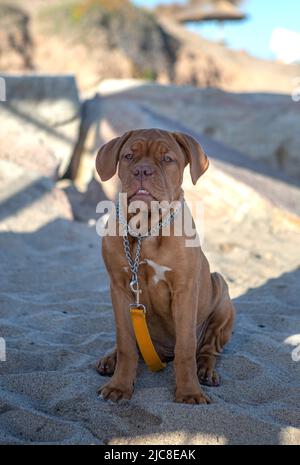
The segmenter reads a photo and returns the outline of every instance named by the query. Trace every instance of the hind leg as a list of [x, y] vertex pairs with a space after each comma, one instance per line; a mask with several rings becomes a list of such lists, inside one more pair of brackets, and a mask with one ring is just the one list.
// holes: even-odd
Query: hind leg
[[113, 350], [100, 359], [96, 365], [96, 369], [99, 374], [103, 376], [111, 376], [114, 374], [117, 358], [117, 348], [116, 346]]
[[219, 377], [215, 369], [217, 355], [222, 351], [224, 345], [228, 342], [231, 337], [235, 313], [235, 310], [232, 303], [229, 298], [219, 303], [219, 305], [209, 317], [206, 323], [198, 344], [196, 357], [197, 363], [197, 372], [200, 383], [209, 386], [219, 386]]

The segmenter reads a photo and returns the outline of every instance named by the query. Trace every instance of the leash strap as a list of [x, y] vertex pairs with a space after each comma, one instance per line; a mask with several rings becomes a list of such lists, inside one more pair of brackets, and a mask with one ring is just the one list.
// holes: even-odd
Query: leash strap
[[159, 371], [166, 367], [166, 363], [162, 362], [156, 351], [151, 338], [148, 328], [146, 320], [146, 307], [142, 304], [131, 304], [130, 307], [130, 313], [134, 331], [138, 346], [145, 362], [149, 369], [154, 372]]

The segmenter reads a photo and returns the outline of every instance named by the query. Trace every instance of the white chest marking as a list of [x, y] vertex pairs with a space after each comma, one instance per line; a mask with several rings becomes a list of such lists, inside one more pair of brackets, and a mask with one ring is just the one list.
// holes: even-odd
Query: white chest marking
[[145, 259], [146, 263], [153, 268], [153, 269], [155, 273], [153, 277], [153, 281], [155, 285], [156, 284], [161, 280], [166, 280], [165, 276], [165, 272], [167, 271], [171, 271], [171, 268], [164, 266], [160, 265], [149, 259]]

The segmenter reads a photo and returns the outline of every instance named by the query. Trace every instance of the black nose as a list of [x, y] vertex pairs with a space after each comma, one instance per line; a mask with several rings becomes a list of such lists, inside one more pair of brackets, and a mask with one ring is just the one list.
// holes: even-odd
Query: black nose
[[142, 177], [140, 178], [151, 176], [154, 174], [154, 167], [150, 166], [152, 165], [147, 165], [145, 164], [143, 165], [137, 165], [133, 170], [133, 175], [136, 177]]

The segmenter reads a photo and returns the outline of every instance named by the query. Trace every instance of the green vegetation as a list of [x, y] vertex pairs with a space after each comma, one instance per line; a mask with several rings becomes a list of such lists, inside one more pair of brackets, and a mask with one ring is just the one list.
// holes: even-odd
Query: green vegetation
[[72, 8], [72, 18], [78, 21], [82, 19], [85, 15], [95, 11], [95, 10], [99, 9], [107, 13], [111, 13], [112, 14], [117, 12], [124, 8], [128, 8], [132, 7], [130, 0], [87, 0], [80, 2]]
[[156, 79], [156, 74], [153, 69], [147, 68], [149, 69], [143, 70], [145, 71], [141, 74], [141, 78], [144, 79], [151, 81], [155, 81]]
[[138, 8], [132, 5], [129, 0], [84, 0], [82, 1], [67, 1], [44, 7], [40, 13], [40, 23], [46, 32], [58, 34], [70, 34], [79, 40], [86, 41], [87, 37], [93, 33], [95, 28], [100, 27], [109, 27], [109, 25], [114, 18], [118, 18], [126, 16], [127, 21], [134, 19], [135, 13]]
[[176, 40], [165, 31], [160, 26], [154, 14], [142, 8], [137, 7], [128, 0], [91, 0], [73, 1], [65, 2], [44, 8], [40, 16], [40, 23], [47, 34], [61, 36], [62, 40], [67, 40], [68, 44], [79, 43], [86, 45], [88, 49], [101, 49], [109, 53], [110, 50], [119, 50], [129, 61], [133, 69], [133, 76], [151, 80], [155, 80], [160, 72], [164, 70], [171, 75], [178, 45]]

